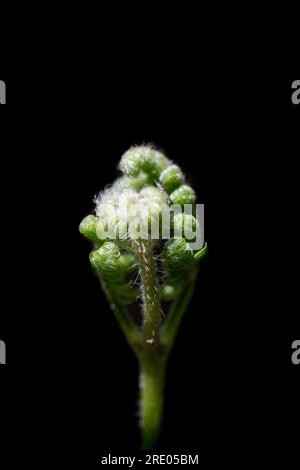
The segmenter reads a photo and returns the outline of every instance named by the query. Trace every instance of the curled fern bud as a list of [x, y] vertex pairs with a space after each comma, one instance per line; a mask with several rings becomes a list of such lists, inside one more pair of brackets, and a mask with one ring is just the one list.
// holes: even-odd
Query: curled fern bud
[[173, 203], [182, 205], [187, 204], [191, 204], [195, 203], [196, 199], [195, 191], [189, 186], [187, 185], [181, 185], [181, 186], [171, 193], [170, 198]]
[[175, 279], [179, 278], [190, 268], [194, 261], [193, 251], [190, 249], [189, 245], [184, 238], [175, 238], [168, 241], [165, 246], [163, 251], [163, 255], [164, 265], [168, 278]]
[[162, 171], [161, 175], [160, 173], [159, 181], [166, 192], [169, 194], [179, 187], [179, 186], [183, 184], [184, 178], [184, 176], [180, 168], [176, 165], [170, 165]]
[[120, 164], [120, 168], [122, 172], [129, 176], [133, 177], [138, 176], [140, 172], [144, 172], [149, 175], [154, 179], [158, 179], [159, 175], [166, 167], [170, 165], [170, 161], [160, 152], [148, 146], [137, 146], [130, 149], [122, 156]]
[[110, 242], [106, 242], [97, 250], [91, 252], [90, 257], [90, 261], [92, 266], [103, 275], [106, 279], [113, 280], [118, 277], [119, 271], [119, 262], [120, 252], [118, 247], [114, 243]]
[[97, 250], [93, 251], [90, 255], [90, 261], [92, 265], [101, 276], [109, 283], [115, 285], [121, 285], [126, 283], [126, 276], [133, 268], [135, 264], [134, 258], [129, 254], [121, 255], [120, 251], [116, 244], [112, 242], [106, 242]]
[[82, 221], [79, 228], [80, 233], [82, 234], [91, 241], [97, 244], [101, 242], [100, 241], [97, 235], [96, 229], [97, 227], [97, 219], [94, 215], [90, 215], [86, 217], [82, 220]]

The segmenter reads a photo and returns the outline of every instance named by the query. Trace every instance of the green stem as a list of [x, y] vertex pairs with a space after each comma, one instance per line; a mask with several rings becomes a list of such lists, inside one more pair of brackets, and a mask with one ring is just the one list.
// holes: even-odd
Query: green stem
[[115, 297], [111, 289], [101, 280], [102, 287], [104, 291], [117, 320], [129, 344], [133, 350], [137, 354], [140, 350], [141, 336], [137, 329], [135, 324], [125, 306], [120, 303]]
[[167, 359], [165, 355], [151, 354], [146, 354], [140, 358], [140, 420], [142, 443], [142, 447], [145, 449], [150, 449], [154, 447], [156, 443], [160, 433], [163, 412], [164, 392], [165, 375]]
[[140, 277], [143, 300], [143, 322], [142, 334], [143, 340], [142, 347], [138, 356], [140, 368], [140, 420], [142, 443], [143, 448], [148, 449], [153, 448], [159, 436], [161, 425], [163, 409], [163, 402], [164, 384], [167, 354], [160, 342], [161, 310], [158, 279], [155, 261], [151, 244], [147, 242], [137, 241], [132, 244], [132, 248], [139, 264]]
[[146, 242], [135, 242], [133, 249], [139, 264], [141, 284], [143, 299], [143, 314], [144, 318], [143, 333], [144, 340], [149, 344], [155, 346], [159, 346], [159, 339], [161, 320], [161, 315], [160, 298], [156, 267], [151, 244]]
[[170, 352], [174, 343], [180, 324], [193, 294], [196, 279], [198, 270], [195, 270], [192, 276], [188, 281], [183, 283], [179, 294], [177, 298], [173, 303], [162, 328], [162, 342], [168, 350]]

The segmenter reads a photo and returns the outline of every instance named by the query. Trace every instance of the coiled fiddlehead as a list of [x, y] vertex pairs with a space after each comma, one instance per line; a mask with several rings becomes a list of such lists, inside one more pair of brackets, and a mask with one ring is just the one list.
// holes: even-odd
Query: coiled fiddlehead
[[[167, 360], [176, 336], [180, 322], [186, 310], [193, 291], [200, 262], [207, 252], [207, 245], [194, 251], [193, 242], [199, 228], [199, 222], [192, 213], [169, 212], [175, 203], [177, 209], [188, 204], [194, 208], [196, 200], [196, 193], [186, 182], [182, 170], [162, 153], [149, 146], [137, 146], [130, 149], [122, 156], [119, 167], [123, 174], [107, 189], [97, 197], [95, 215], [88, 215], [80, 225], [80, 232], [93, 243], [94, 248], [90, 255], [90, 262], [100, 280], [109, 302], [123, 331], [139, 362], [141, 374], [140, 382], [141, 388], [140, 413], [141, 419], [142, 443], [145, 448], [153, 447], [158, 437], [162, 416], [164, 379]], [[136, 324], [127, 305], [138, 305], [142, 299], [141, 325]], [[162, 308], [166, 303], [166, 312], [162, 312]]]

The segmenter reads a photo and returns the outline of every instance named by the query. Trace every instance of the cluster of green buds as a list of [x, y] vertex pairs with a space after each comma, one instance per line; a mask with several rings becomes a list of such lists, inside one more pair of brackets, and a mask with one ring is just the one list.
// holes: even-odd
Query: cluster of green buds
[[[185, 177], [179, 166], [175, 164], [162, 153], [150, 146], [137, 146], [130, 149], [122, 156], [119, 167], [123, 175], [96, 197], [95, 215], [88, 215], [80, 225], [80, 232], [93, 243], [94, 248], [90, 255], [90, 261], [97, 274], [111, 306], [128, 341], [139, 361], [141, 373], [141, 414], [142, 444], [147, 449], [154, 445], [158, 437], [162, 414], [164, 377], [167, 359], [172, 347], [181, 321], [193, 292], [200, 263], [207, 251], [206, 243], [199, 247], [194, 244], [196, 234], [202, 229], [196, 216], [196, 193], [185, 181]], [[142, 303], [140, 321], [134, 321], [132, 311], [135, 304], [137, 310]], [[189, 205], [189, 213], [181, 210]]]

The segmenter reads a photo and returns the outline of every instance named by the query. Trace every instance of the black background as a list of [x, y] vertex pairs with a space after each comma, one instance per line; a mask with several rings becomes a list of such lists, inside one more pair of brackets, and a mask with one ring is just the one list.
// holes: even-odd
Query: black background
[[296, 449], [299, 390], [296, 383], [300, 369], [291, 364], [291, 344], [299, 335], [297, 288], [298, 245], [297, 241], [298, 193], [297, 160], [300, 110], [290, 102], [292, 80], [227, 75], [217, 78], [186, 74], [183, 78], [160, 70], [159, 79], [146, 68], [122, 81], [117, 74], [103, 74], [91, 68], [77, 75], [59, 74], [52, 80], [41, 75], [25, 80], [7, 77], [8, 101], [5, 112], [1, 108], [2, 150], [1, 193], [3, 216], [3, 306], [1, 310], [1, 338], [7, 342], [7, 365], [0, 368], [4, 435], [2, 456], [8, 454], [10, 460], [64, 463], [68, 468], [80, 461], [87, 468], [94, 468], [100, 456], [109, 453], [127, 455], [136, 453], [139, 445], [137, 409], [137, 365], [108, 306], [88, 262], [89, 245], [77, 231], [82, 218], [93, 210], [93, 196], [117, 176], [117, 162], [131, 144], [152, 142], [164, 150], [169, 157], [181, 165], [205, 206], [205, 230], [209, 253], [200, 273], [195, 294], [180, 331], [168, 369], [165, 420], [158, 452], [197, 452], [206, 468], [217, 461], [240, 465], [246, 460], [269, 462], [273, 458], [292, 456]]

